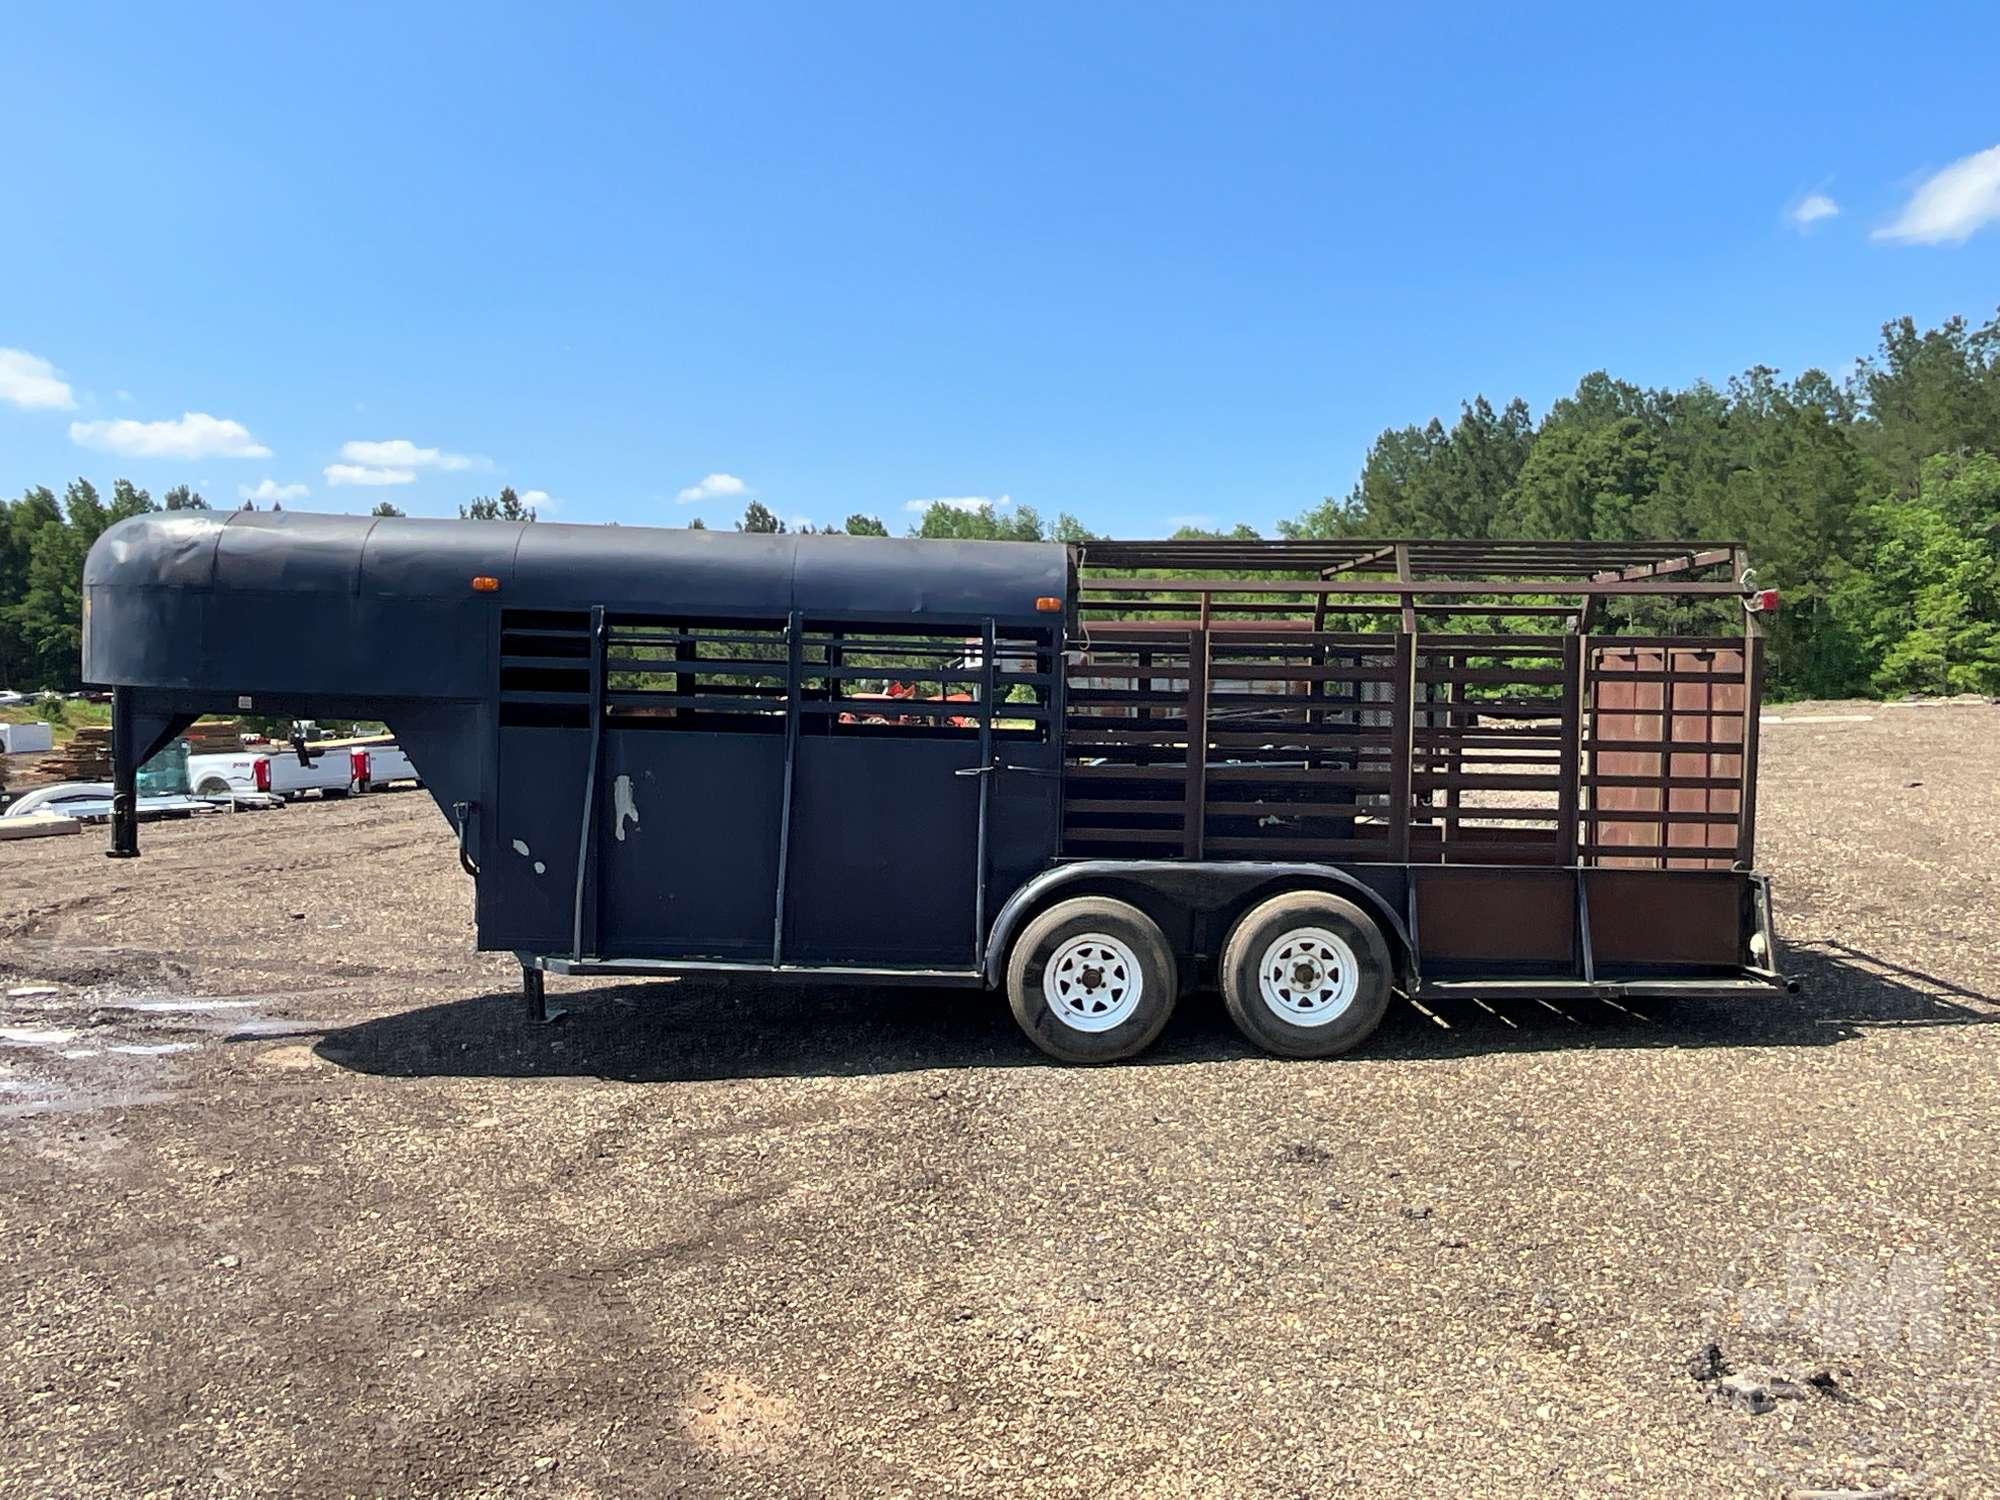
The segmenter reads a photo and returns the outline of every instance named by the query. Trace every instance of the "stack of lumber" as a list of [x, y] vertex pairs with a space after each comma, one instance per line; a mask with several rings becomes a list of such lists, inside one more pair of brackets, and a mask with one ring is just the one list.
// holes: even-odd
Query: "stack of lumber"
[[187, 743], [190, 754], [235, 753], [242, 749], [242, 726], [239, 719], [202, 720], [189, 727], [182, 737]]
[[108, 781], [112, 775], [111, 728], [105, 725], [80, 727], [68, 743], [41, 757], [38, 770], [43, 776], [56, 781]]

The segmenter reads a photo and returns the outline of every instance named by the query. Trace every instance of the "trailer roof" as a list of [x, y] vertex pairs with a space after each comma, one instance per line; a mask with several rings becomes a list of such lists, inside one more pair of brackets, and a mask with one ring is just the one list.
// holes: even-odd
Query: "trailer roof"
[[160, 512], [132, 518], [108, 530], [89, 553], [85, 579], [92, 588], [176, 588], [213, 593], [313, 594], [445, 599], [465, 598], [473, 577], [493, 578], [502, 604], [558, 610], [601, 604], [612, 610], [784, 614], [792, 610], [842, 616], [1038, 619], [1037, 598], [1066, 594], [1070, 559], [1061, 544], [858, 538], [841, 535], [756, 534], [647, 527], [350, 516], [296, 512]]

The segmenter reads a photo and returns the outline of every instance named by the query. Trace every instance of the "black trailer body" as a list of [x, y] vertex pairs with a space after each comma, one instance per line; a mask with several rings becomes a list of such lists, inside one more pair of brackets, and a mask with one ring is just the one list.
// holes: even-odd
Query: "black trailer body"
[[[537, 1006], [540, 971], [643, 974], [697, 970], [1005, 986], [1028, 1033], [1058, 1057], [1113, 1058], [1145, 1046], [1188, 985], [1216, 980], [1251, 1037], [1276, 1052], [1325, 1056], [1371, 1030], [1390, 992], [1734, 992], [1777, 985], [1767, 883], [1752, 864], [1761, 596], [1737, 546], [1682, 543], [983, 543], [241, 513], [126, 520], [100, 537], [86, 564], [85, 677], [114, 691], [114, 855], [137, 854], [131, 783], [138, 765], [206, 711], [384, 720], [453, 826], [475, 887], [479, 946], [519, 953]], [[1638, 600], [1660, 610], [1734, 612], [1733, 636], [1665, 635]]]

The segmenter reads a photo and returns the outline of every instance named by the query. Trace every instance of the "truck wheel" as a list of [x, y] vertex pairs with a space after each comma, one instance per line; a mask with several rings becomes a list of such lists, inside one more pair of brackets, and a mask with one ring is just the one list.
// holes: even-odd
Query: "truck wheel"
[[202, 796], [219, 796], [228, 795], [231, 789], [226, 781], [212, 778], [202, 782], [196, 789], [196, 794]]
[[1006, 973], [1009, 1005], [1021, 1029], [1043, 1052], [1065, 1062], [1109, 1062], [1133, 1056], [1152, 1043], [1170, 1018], [1177, 998], [1177, 970], [1174, 955], [1156, 922], [1129, 903], [1102, 897], [1079, 897], [1059, 902], [1029, 922], [1013, 944]]
[[1387, 1010], [1394, 974], [1389, 948], [1377, 924], [1351, 902], [1318, 891], [1297, 891], [1268, 899], [1240, 919], [1225, 946], [1219, 973], [1226, 1006], [1240, 1032], [1262, 1050], [1281, 1057], [1324, 1058], [1352, 1049], [1373, 1032]]

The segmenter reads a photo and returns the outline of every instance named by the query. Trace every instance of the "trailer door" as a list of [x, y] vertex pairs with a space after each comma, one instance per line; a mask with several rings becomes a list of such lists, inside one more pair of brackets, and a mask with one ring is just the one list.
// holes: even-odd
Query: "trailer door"
[[1053, 851], [1055, 782], [1036, 773], [1054, 764], [1046, 733], [1047, 649], [982, 621], [913, 631], [909, 626], [809, 620], [801, 638], [800, 720], [785, 861], [784, 961], [961, 970], [973, 968], [999, 892], [1010, 891]]

